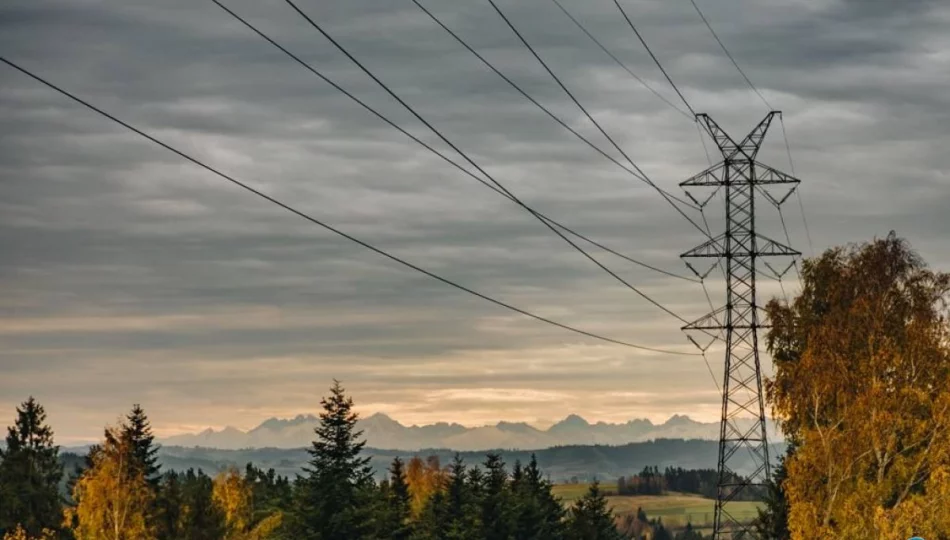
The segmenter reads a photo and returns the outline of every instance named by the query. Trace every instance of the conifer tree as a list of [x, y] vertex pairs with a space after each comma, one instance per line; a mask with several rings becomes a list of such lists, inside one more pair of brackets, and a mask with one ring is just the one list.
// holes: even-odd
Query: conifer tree
[[460, 455], [457, 452], [449, 469], [449, 474], [447, 482], [447, 507], [446, 518], [448, 522], [447, 538], [454, 540], [476, 540], [481, 538], [478, 514], [478, 509], [472, 496], [471, 487], [468, 483], [467, 469]]
[[18, 525], [28, 535], [40, 535], [44, 529], [57, 530], [62, 522], [61, 500], [58, 491], [58, 484], [64, 471], [58, 460], [59, 447], [54, 445], [52, 429], [46, 423], [45, 409], [31, 396], [17, 408], [17, 418], [14, 425], [8, 428], [5, 448], [0, 449], [0, 534], [16, 530]]
[[481, 519], [485, 540], [507, 540], [512, 532], [511, 519], [510, 496], [507, 484], [508, 478], [504, 463], [498, 453], [488, 453], [484, 464], [485, 472], [483, 484], [483, 495], [481, 507]]
[[512, 489], [515, 500], [515, 540], [556, 540], [562, 538], [564, 533], [564, 527], [563, 523], [564, 511], [560, 501], [553, 495], [551, 484], [544, 479], [535, 455], [533, 453], [528, 465], [521, 474], [521, 480], [516, 483], [512, 481]]
[[[127, 460], [128, 465], [140, 472], [152, 489], [156, 489], [161, 479], [157, 455], [158, 448], [154, 444], [154, 437], [152, 433], [150, 423], [144, 410], [139, 404], [134, 404], [132, 410], [128, 413], [117, 434], [113, 434], [107, 430], [106, 437], [121, 437], [127, 444], [121, 445], [129, 450], [131, 459]], [[111, 440], [110, 443], [117, 445], [117, 441]]]
[[606, 499], [600, 489], [599, 483], [595, 481], [590, 486], [586, 494], [574, 504], [569, 513], [567, 537], [570, 540], [620, 540], [621, 536], [614, 523], [613, 515], [607, 504]]
[[299, 483], [291, 528], [295, 539], [345, 540], [362, 538], [368, 531], [369, 522], [368, 517], [374, 502], [372, 497], [375, 487], [368, 458], [360, 457], [360, 453], [365, 444], [360, 438], [362, 432], [356, 430], [358, 415], [353, 410], [353, 400], [348, 397], [339, 381], [334, 381], [330, 395], [321, 401], [324, 410], [320, 415], [320, 424], [314, 429], [317, 437], [308, 451], [311, 458]]
[[412, 533], [412, 527], [410, 522], [411, 512], [411, 496], [406, 478], [404, 464], [400, 458], [396, 457], [391, 464], [389, 470], [390, 475], [385, 494], [384, 504], [385, 506], [383, 524], [380, 536], [393, 540], [406, 540], [410, 538]]
[[174, 471], [168, 471], [161, 477], [158, 494], [156, 499], [154, 516], [158, 540], [174, 540], [183, 537], [182, 527], [184, 506], [183, 495], [178, 473]]
[[770, 478], [766, 494], [764, 508], [759, 508], [755, 524], [756, 531], [761, 537], [773, 540], [789, 540], [791, 537], [788, 524], [789, 510], [784, 483], [787, 477], [787, 461], [794, 452], [794, 444], [791, 444]]
[[139, 404], [134, 404], [132, 410], [127, 416], [127, 420], [123, 434], [129, 438], [133, 449], [134, 463], [140, 466], [144, 477], [153, 487], [157, 486], [160, 480], [160, 467], [157, 456], [158, 448], [154, 443], [154, 438], [149, 421], [145, 412]]
[[190, 540], [218, 540], [224, 537], [226, 530], [226, 516], [213, 501], [213, 480], [201, 470], [196, 471], [189, 469], [185, 474], [180, 476], [183, 502], [183, 514], [181, 518], [181, 538], [186, 538]]

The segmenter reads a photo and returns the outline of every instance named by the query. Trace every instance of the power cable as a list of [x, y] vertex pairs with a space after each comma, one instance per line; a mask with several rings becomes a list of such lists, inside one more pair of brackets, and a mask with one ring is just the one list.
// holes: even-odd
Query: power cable
[[599, 335], [543, 317], [493, 298], [441, 276], [389, 253], [369, 243], [332, 226], [268, 195], [233, 177], [213, 167], [101, 109], [11, 61], [0, 55], [0, 61], [72, 100], [190, 162], [243, 189], [248, 192], [333, 233], [402, 265], [448, 285], [515, 312], [578, 334], [608, 342], [633, 348], [660, 353], [693, 356], [697, 354], [642, 346]]
[[762, 94], [756, 87], [738, 64], [733, 56], [726, 47], [712, 27], [707, 19], [694, 0], [690, 0], [697, 13], [700, 17], [708, 29], [723, 51], [749, 86], [758, 96], [770, 111], [772, 107]]
[[[645, 300], [666, 313], [681, 321], [687, 320], [644, 293], [603, 264], [567, 237], [555, 227], [519, 199], [436, 128], [374, 74], [316, 22], [296, 5], [292, 0], [284, 0], [288, 4], [315, 29], [373, 80], [408, 111], [477, 170], [500, 189], [511, 196], [511, 200], [533, 215], [543, 224], [573, 248], [608, 274]], [[218, 0], [212, 0], [218, 4]]]
[[[512, 196], [472, 172], [416, 136], [409, 132], [350, 92], [250, 23], [250, 22], [216, 0], [212, 0], [225, 11], [259, 36], [316, 76], [387, 124], [457, 169], [505, 198], [514, 201]], [[630, 257], [586, 236], [567, 226], [562, 224], [540, 212], [536, 211], [537, 215], [554, 225], [575, 236], [616, 256], [643, 267], [668, 276], [692, 282], [696, 280], [654, 266]]]
[[[809, 228], [800, 192], [797, 189], [795, 194], [797, 199], [809, 246], [809, 251], [812, 257], [815, 255]], [[784, 121], [784, 114], [780, 112], [779, 117], [791, 172], [794, 177], [795, 175], [795, 169], [793, 161]]]
[[696, 114], [695, 111], [675, 84], [669, 75], [638, 30], [621, 5], [618, 0], [614, 0], [614, 2], [628, 24], [651, 57], [664, 76], [691, 113], [695, 118]]
[[[549, 109], [535, 99], [472, 47], [428, 9], [417, 0], [411, 1], [452, 37], [490, 69], [524, 97], [576, 137], [606, 158], [632, 175], [657, 189], [642, 172], [632, 170], [607, 153], [573, 128]], [[663, 190], [665, 194], [677, 200], [682, 204], [695, 207], [686, 201], [677, 198], [673, 195]]]
[[563, 13], [590, 39], [606, 54], [616, 63], [644, 87], [676, 111], [691, 121], [695, 120], [691, 115], [678, 107], [661, 94], [633, 71], [613, 53], [599, 40], [571, 13], [557, 0], [552, 0]]
[[[488, 0], [494, 9], [513, 32], [560, 87], [591, 122], [604, 136], [619, 153], [638, 171], [646, 178], [646, 175], [629, 156], [594, 118], [540, 56], [493, 0]], [[671, 200], [676, 198], [668, 195], [651, 181], [646, 179], [647, 183], [653, 187], [674, 209], [698, 230], [708, 237], [708, 232], [704, 231], [701, 227]]]

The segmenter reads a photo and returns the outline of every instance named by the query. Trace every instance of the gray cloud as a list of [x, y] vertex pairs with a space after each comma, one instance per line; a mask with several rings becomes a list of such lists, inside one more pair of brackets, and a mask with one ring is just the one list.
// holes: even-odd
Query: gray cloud
[[[253, 198], [4, 67], [0, 92], [0, 275], [4, 292], [0, 308], [0, 407], [7, 411], [32, 392], [47, 404], [59, 435], [71, 440], [90, 438], [135, 401], [141, 401], [164, 434], [201, 425], [253, 425], [264, 416], [312, 411], [332, 376], [345, 380], [368, 411], [383, 410], [408, 423], [444, 419], [475, 423], [497, 419], [547, 421], [574, 411], [596, 420], [689, 413], [706, 420], [718, 413], [714, 389], [699, 357], [665, 357], [603, 345], [518, 317], [403, 269]], [[677, 328], [681, 324], [615, 283], [519, 208], [431, 155], [283, 56], [210, 2], [133, 3], [113, 1], [13, 0], [0, 7], [0, 47], [6, 57], [269, 193], [401, 256], [488, 294], [568, 323], [630, 341], [691, 351]], [[815, 249], [899, 230], [936, 266], [949, 264], [947, 88], [950, 83], [950, 9], [937, 2], [792, 1], [699, 3], [731, 51], [774, 106], [784, 110]], [[510, 189], [539, 210], [611, 246], [662, 267], [685, 272], [676, 255], [702, 240], [655, 192], [584, 146], [498, 79], [409, 2], [352, 1], [301, 4], [360, 59]], [[546, 0], [499, 3], [568, 86], [657, 184], [669, 190], [707, 164], [695, 128], [621, 71]], [[688, 3], [635, 1], [624, 4], [689, 100], [739, 137], [766, 112], [719, 50]], [[606, 150], [606, 144], [485, 2], [447, 0], [425, 4], [547, 107]], [[227, 4], [373, 106], [439, 149], [449, 150], [281, 2], [236, 0]], [[676, 98], [609, 1], [566, 4], [611, 49], [669, 99]], [[688, 319], [709, 310], [701, 289], [604, 256], [613, 269]], [[779, 130], [774, 129], [762, 160], [788, 170]], [[794, 203], [786, 212], [795, 244], [807, 253], [804, 231]], [[767, 207], [761, 224], [767, 235], [782, 237], [776, 213]], [[510, 390], [521, 392], [517, 401], [484, 399]], [[721, 301], [722, 282], [710, 281], [715, 301]], [[775, 283], [763, 283], [763, 295], [781, 294]]]

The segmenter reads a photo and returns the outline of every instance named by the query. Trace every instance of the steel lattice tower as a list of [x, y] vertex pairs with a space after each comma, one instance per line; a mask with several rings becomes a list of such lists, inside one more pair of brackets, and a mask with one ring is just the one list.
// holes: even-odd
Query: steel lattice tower
[[[682, 254], [682, 258], [713, 258], [718, 265], [725, 259], [726, 304], [682, 328], [726, 335], [718, 464], [717, 498], [714, 516], [714, 538], [756, 538], [754, 532], [730, 511], [730, 504], [746, 495], [763, 494], [770, 472], [770, 467], [758, 344], [758, 329], [762, 328], [756, 296], [757, 259], [763, 257], [800, 255], [790, 247], [768, 238], [756, 231], [756, 191], [778, 207], [789, 195], [777, 199], [765, 190], [769, 185], [792, 184], [790, 194], [800, 180], [756, 161], [756, 156], [776, 111], [772, 111], [738, 144], [706, 114], [698, 114], [697, 119], [719, 148], [724, 160], [680, 184], [684, 189], [706, 187], [715, 189], [701, 206], [707, 204], [717, 190], [724, 190], [726, 231]], [[737, 475], [731, 465], [737, 457], [752, 458], [754, 472], [750, 475]]]

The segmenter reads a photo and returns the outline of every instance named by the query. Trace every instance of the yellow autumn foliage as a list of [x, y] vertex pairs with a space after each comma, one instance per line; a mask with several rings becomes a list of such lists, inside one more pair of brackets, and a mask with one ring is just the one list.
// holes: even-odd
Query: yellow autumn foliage
[[92, 454], [93, 466], [83, 474], [74, 486], [73, 497], [78, 504], [67, 513], [66, 522], [71, 524], [76, 540], [153, 540], [155, 534], [146, 517], [153, 495], [141, 473], [126, 462], [132, 451], [125, 445], [130, 444], [111, 427], [113, 437], [107, 437], [103, 445]]
[[864, 245], [832, 250], [804, 265], [802, 293], [790, 306], [773, 300], [767, 308], [773, 326], [767, 338], [775, 362], [775, 376], [766, 385], [773, 411], [796, 449], [788, 461], [785, 487], [789, 504], [789, 529], [794, 539], [836, 538], [841, 540], [904, 539], [917, 535], [926, 538], [950, 538], [950, 327], [946, 314], [950, 276], [930, 271], [903, 241], [893, 236]]
[[246, 533], [252, 518], [252, 495], [251, 488], [237, 470], [233, 467], [215, 476], [212, 495], [213, 503], [220, 509], [225, 516], [227, 533], [225, 538], [239, 538]]
[[55, 532], [45, 528], [39, 536], [30, 535], [19, 523], [14, 530], [8, 530], [3, 537], [3, 540], [53, 540], [57, 538], [57, 536]]

